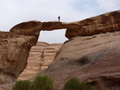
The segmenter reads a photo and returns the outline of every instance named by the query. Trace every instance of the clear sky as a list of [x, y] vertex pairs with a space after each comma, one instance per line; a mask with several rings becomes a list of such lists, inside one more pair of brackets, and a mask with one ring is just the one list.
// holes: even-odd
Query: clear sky
[[[120, 10], [120, 0], [0, 0], [0, 31], [8, 31], [15, 25], [22, 22], [27, 21], [33, 20], [46, 21], [57, 21], [58, 16], [61, 16], [61, 21], [63, 22], [67, 22], [78, 21], [83, 19], [101, 14], [112, 11], [116, 10]], [[61, 43], [67, 40], [64, 35], [65, 35], [65, 30], [61, 29], [63, 30], [51, 31], [42, 31], [39, 38], [39, 41], [42, 41], [50, 43]]]

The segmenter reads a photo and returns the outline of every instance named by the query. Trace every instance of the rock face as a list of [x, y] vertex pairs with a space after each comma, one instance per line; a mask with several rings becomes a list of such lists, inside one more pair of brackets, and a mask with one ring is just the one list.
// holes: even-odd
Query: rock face
[[116, 11], [107, 13], [94, 17], [85, 19], [85, 20], [80, 21], [76, 22], [72, 22], [75, 23], [76, 23], [77, 27], [73, 28], [67, 28], [66, 35], [67, 38], [69, 38], [77, 36], [83, 36], [92, 35], [105, 32], [118, 31], [120, 30], [120, 10]]
[[[49, 44], [45, 42], [37, 42], [36, 46], [34, 46], [31, 48], [27, 62], [27, 66], [23, 72], [19, 75], [18, 80], [26, 80], [36, 76], [36, 75], [47, 68], [48, 68], [48, 65], [53, 61], [56, 54], [56, 53], [62, 45], [61, 43], [57, 44], [59, 43], [53, 44]], [[14, 84], [15, 83], [11, 83], [16, 79], [10, 77], [9, 75], [9, 77], [6, 75], [0, 75], [0, 90], [11, 90], [11, 88]]]
[[15, 81], [25, 68], [26, 68], [28, 56], [29, 56], [29, 52], [32, 46], [36, 45], [38, 38], [40, 30], [38, 32], [39, 27], [41, 27], [41, 23], [37, 21], [32, 21], [28, 22], [24, 22], [21, 24], [19, 24], [14, 27], [9, 31], [11, 32], [0, 32], [0, 84], [7, 83], [9, 83]]
[[48, 68], [48, 67], [52, 61], [53, 61], [56, 54], [56, 53], [62, 45], [61, 43], [57, 44], [50, 44], [43, 42], [37, 42], [36, 46], [33, 46], [30, 51], [28, 59], [27, 63], [28, 62], [26, 69], [21, 73], [18, 79], [19, 80], [26, 80], [31, 78], [35, 76], [41, 72], [42, 71]]
[[38, 37], [39, 35], [40, 30], [41, 31], [40, 27], [41, 29], [42, 23], [39, 21], [30, 21], [26, 22], [23, 22], [19, 24], [16, 25], [10, 29], [10, 32], [13, 32], [18, 34], [21, 35], [32, 36], [30, 35]]
[[27, 60], [29, 53], [31, 47], [36, 44], [37, 39], [36, 35], [35, 37], [33, 36], [29, 36], [19, 35], [13, 32], [0, 32], [0, 75], [3, 75], [0, 78], [0, 82], [1, 84], [7, 82], [11, 82], [17, 79], [15, 78], [18, 78], [19, 74], [23, 71], [27, 64]]
[[0, 85], [0, 90], [11, 90], [11, 89], [15, 83], [8, 83]]
[[64, 83], [69, 79], [75, 77], [79, 78], [81, 81], [85, 81], [92, 84], [96, 87], [96, 90], [119, 90], [120, 88], [120, 87], [118, 84], [120, 81], [120, 47], [119, 49], [120, 41], [119, 43], [120, 37], [120, 32], [113, 32], [109, 33], [102, 33], [97, 35], [89, 36], [78, 36], [73, 38], [67, 42], [62, 46], [61, 50], [54, 60], [50, 65], [47, 70], [43, 71], [40, 75], [48, 75], [54, 80], [54, 84], [55, 84], [54, 90], [62, 90]]

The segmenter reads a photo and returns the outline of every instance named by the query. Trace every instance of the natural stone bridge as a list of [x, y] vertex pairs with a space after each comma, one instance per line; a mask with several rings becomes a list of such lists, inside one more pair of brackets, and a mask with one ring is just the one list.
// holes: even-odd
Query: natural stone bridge
[[48, 22], [33, 21], [25, 22], [21, 23], [13, 27], [10, 31], [11, 32], [13, 32], [24, 35], [34, 35], [38, 36], [38, 35], [41, 30], [44, 31], [49, 31], [59, 29], [67, 29], [66, 34], [66, 36], [68, 39], [76, 36], [91, 35], [92, 35], [104, 32], [112, 31], [116, 31], [120, 29], [120, 18], [119, 20], [120, 14], [120, 10], [118, 11], [116, 11], [108, 13], [103, 14], [98, 16], [85, 19], [85, 20], [68, 23], [64, 22], [56, 22], [58, 21]]
[[27, 64], [27, 59], [29, 55], [30, 48], [35, 45], [38, 39], [39, 34], [41, 30], [44, 31], [49, 31], [59, 29], [68, 29], [66, 30], [66, 34], [65, 36], [69, 39], [73, 38], [72, 37], [80, 36], [95, 35], [93, 34], [103, 33], [107, 32], [116, 31], [120, 30], [120, 10], [116, 11], [103, 14], [98, 16], [85, 19], [85, 20], [73, 22], [68, 23], [64, 22], [60, 22], [56, 21], [49, 22], [31, 21], [25, 22], [18, 24], [11, 28], [9, 32], [0, 32], [0, 74], [2, 74], [3, 75], [5, 79], [9, 79], [8, 83], [9, 82], [10, 82], [17, 79], [20, 74], [25, 68]]

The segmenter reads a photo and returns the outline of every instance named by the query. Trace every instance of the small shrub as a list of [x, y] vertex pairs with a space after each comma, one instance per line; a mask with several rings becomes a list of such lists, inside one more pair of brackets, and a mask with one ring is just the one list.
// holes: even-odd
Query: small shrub
[[92, 85], [88, 85], [84, 82], [80, 82], [79, 79], [75, 78], [73, 78], [69, 80], [65, 83], [63, 90], [92, 90], [94, 89], [90, 86]]
[[29, 90], [38, 90], [35, 84], [33, 83], [31, 83], [29, 87]]
[[21, 81], [17, 81], [15, 85], [13, 86], [12, 90], [29, 90], [29, 88], [30, 82], [26, 80], [25, 81], [19, 80]]
[[53, 82], [51, 78], [47, 76], [37, 76], [34, 81], [35, 86], [39, 89], [42, 90], [53, 90]]

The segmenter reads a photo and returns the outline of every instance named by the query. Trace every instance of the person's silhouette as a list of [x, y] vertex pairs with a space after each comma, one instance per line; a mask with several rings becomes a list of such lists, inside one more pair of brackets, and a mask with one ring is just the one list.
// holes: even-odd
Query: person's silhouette
[[60, 21], [60, 16], [58, 16], [58, 21]]

